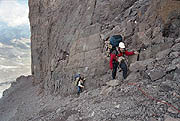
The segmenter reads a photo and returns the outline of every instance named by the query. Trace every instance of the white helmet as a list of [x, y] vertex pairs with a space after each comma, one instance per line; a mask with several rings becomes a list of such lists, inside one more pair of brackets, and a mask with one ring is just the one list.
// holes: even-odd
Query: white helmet
[[120, 48], [125, 48], [125, 44], [122, 42], [120, 42], [119, 45]]

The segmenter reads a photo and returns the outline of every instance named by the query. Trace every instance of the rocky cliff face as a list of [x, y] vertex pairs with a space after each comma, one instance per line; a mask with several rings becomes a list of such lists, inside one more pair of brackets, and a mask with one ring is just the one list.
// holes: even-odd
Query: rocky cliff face
[[[180, 0], [48, 0], [29, 0], [30, 11], [29, 15], [31, 27], [32, 53], [32, 76], [18, 78], [16, 83], [13, 83], [10, 89], [5, 92], [3, 97], [0, 102], [0, 116], [2, 121], [98, 121], [179, 121], [180, 117], [180, 31]], [[129, 74], [126, 80], [122, 81], [122, 72], [118, 72], [117, 80], [111, 80], [111, 72], [109, 69], [109, 59], [106, 55], [106, 43], [109, 37], [114, 34], [122, 34], [126, 45], [131, 50], [141, 50], [138, 62], [136, 56], [128, 57], [129, 67]], [[69, 95], [76, 92], [73, 83], [73, 75], [78, 72], [86, 76], [87, 80], [85, 84], [86, 89], [79, 96]]]
[[[131, 49], [137, 49], [141, 48], [145, 49], [140, 56], [140, 60], [143, 60], [151, 58], [155, 58], [157, 53], [170, 48], [175, 44], [174, 40], [179, 36], [180, 29], [179, 25], [180, 17], [179, 11], [180, 5], [179, 1], [173, 0], [106, 0], [52, 0], [48, 1], [44, 0], [37, 0], [35, 1], [29, 0], [29, 5], [30, 11], [29, 15], [31, 27], [32, 53], [32, 73], [35, 77], [35, 82], [41, 82], [46, 91], [53, 93], [69, 94], [73, 92], [72, 78], [75, 73], [79, 72], [86, 76], [89, 79], [86, 83], [88, 89], [95, 88], [103, 84], [107, 80], [103, 80], [104, 76], [106, 79], [110, 78], [110, 74], [107, 74], [109, 67], [108, 60], [105, 56], [104, 41], [106, 41], [108, 37], [114, 34], [119, 34], [123, 35], [126, 45]], [[131, 58], [130, 62], [137, 60]]]

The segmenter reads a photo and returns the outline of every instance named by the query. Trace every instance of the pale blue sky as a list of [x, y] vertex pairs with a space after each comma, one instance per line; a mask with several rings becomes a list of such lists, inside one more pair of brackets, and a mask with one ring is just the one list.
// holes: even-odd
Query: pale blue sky
[[24, 4], [28, 4], [28, 0], [17, 0], [19, 3]]
[[28, 0], [0, 0], [0, 22], [6, 23], [8, 26], [15, 27], [21, 25], [29, 25], [28, 14], [29, 10], [28, 5]]

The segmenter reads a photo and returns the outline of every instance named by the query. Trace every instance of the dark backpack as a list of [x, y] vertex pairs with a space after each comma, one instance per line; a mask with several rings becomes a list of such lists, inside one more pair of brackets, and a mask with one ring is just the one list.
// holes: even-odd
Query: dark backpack
[[110, 43], [112, 46], [113, 47], [118, 47], [120, 42], [122, 42], [122, 36], [120, 35], [113, 35], [110, 39]]
[[79, 81], [81, 77], [80, 78], [80, 74], [76, 74], [74, 77], [74, 86], [77, 86]]
[[113, 54], [118, 55], [118, 52], [115, 47], [113, 47], [110, 49], [110, 53], [108, 54]]

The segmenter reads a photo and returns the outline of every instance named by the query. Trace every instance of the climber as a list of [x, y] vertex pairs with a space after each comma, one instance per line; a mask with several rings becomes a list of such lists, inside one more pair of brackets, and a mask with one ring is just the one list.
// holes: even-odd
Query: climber
[[80, 78], [78, 82], [78, 95], [82, 92], [82, 88], [84, 88], [84, 83], [85, 79], [81, 77]]
[[82, 92], [82, 88], [84, 88], [84, 86], [85, 78], [83, 77], [79, 74], [78, 73], [75, 77], [75, 85], [77, 86], [78, 90], [78, 95]]
[[125, 44], [122, 42], [120, 42], [119, 45], [119, 47], [113, 48], [111, 52], [110, 53], [110, 68], [112, 71], [112, 78], [115, 79], [118, 66], [120, 66], [121, 70], [122, 68], [123, 74], [123, 78], [126, 79], [127, 75], [127, 70], [128, 72], [127, 66], [125, 62], [125, 55], [127, 56], [135, 54], [139, 54], [138, 53], [137, 51], [128, 52], [125, 48]]
[[117, 47], [113, 47], [110, 51], [110, 68], [112, 71], [112, 78], [115, 79], [118, 65], [119, 65], [117, 57], [118, 53], [118, 48]]

